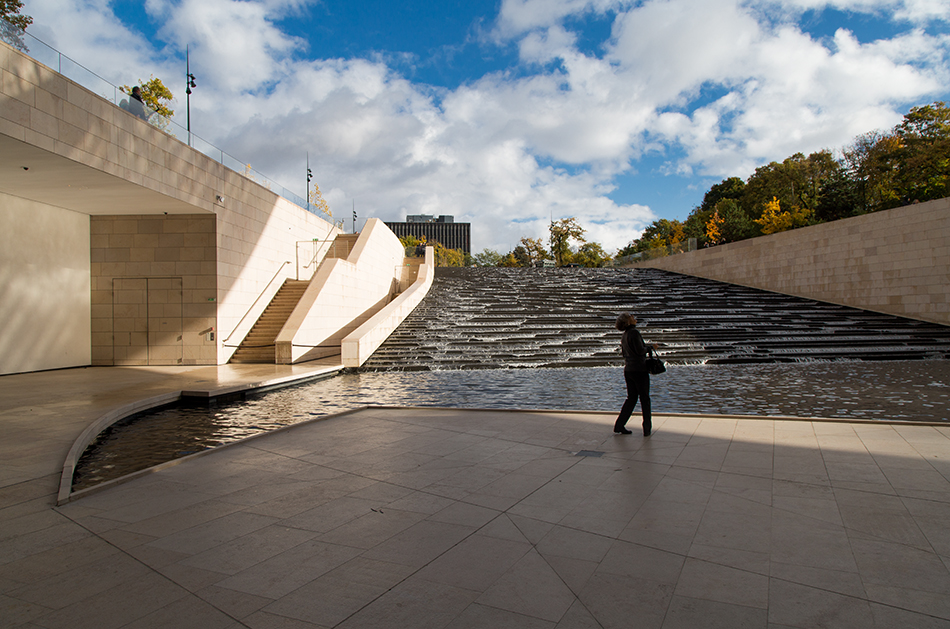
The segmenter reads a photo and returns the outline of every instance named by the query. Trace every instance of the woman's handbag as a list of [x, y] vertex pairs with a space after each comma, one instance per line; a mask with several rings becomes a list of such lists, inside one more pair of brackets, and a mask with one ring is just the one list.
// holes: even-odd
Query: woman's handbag
[[653, 349], [649, 349], [648, 356], [645, 361], [645, 365], [648, 372], [653, 375], [661, 374], [665, 372], [666, 370], [665, 366], [660, 358], [655, 356]]

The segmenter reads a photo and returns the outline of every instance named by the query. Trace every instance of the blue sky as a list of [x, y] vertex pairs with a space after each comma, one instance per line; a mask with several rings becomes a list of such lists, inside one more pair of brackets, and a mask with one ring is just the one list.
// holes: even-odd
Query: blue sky
[[199, 85], [191, 100], [194, 132], [302, 195], [305, 154], [335, 215], [349, 217], [353, 203], [361, 216], [401, 221], [406, 214], [450, 214], [473, 225], [473, 248], [509, 251], [522, 237], [545, 238], [549, 220], [573, 215], [609, 252], [630, 242], [655, 218], [684, 219], [710, 186], [728, 176], [746, 177], [758, 166], [800, 152], [843, 148], [859, 134], [892, 127], [910, 107], [950, 98], [950, 3], [931, 0], [523, 0], [429, 2], [397, 0], [26, 0], [25, 12], [35, 17], [31, 32], [118, 85], [158, 75], [178, 97], [173, 107], [184, 114], [184, 49], [188, 45]]

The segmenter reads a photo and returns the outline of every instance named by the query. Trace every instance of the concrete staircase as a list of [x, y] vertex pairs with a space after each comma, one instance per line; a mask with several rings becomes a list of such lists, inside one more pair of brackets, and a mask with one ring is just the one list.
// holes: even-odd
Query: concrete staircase
[[287, 279], [281, 287], [232, 357], [229, 363], [275, 363], [275, 340], [277, 336], [309, 285], [309, 281], [300, 281]]
[[354, 234], [340, 234], [336, 236], [327, 253], [326, 258], [338, 258], [347, 259], [361, 234], [356, 233]]

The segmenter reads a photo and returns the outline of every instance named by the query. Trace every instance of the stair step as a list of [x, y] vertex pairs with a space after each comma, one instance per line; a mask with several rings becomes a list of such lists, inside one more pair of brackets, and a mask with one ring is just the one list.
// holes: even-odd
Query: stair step
[[290, 316], [309, 285], [309, 281], [291, 280], [287, 279], [283, 284], [242, 342], [241, 346], [237, 349], [229, 362], [242, 363], [275, 363], [275, 352], [274, 341]]

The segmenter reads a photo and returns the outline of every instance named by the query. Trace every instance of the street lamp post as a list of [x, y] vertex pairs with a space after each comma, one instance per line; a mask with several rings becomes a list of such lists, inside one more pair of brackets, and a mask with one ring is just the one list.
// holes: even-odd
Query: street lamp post
[[186, 46], [186, 99], [187, 121], [188, 142], [191, 147], [190, 110], [190, 96], [192, 93], [192, 88], [196, 87], [195, 76], [190, 71], [189, 47]]
[[306, 193], [305, 197], [308, 211], [310, 210], [310, 198], [309, 185], [312, 179], [312, 172], [309, 166], [309, 151], [306, 154], [306, 169], [307, 173], [306, 180]]

